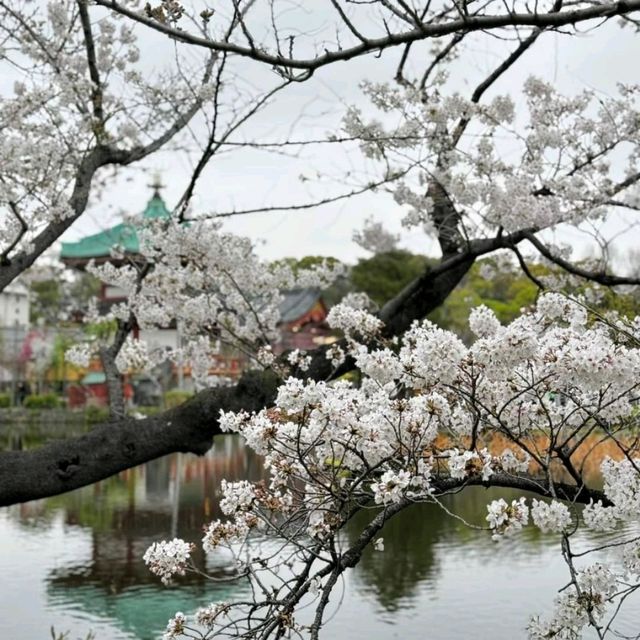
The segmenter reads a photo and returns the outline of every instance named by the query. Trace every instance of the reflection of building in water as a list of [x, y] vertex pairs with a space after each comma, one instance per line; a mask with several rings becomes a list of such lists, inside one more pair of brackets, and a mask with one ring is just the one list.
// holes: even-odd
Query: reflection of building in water
[[[177, 536], [196, 544], [194, 555], [197, 566], [205, 567], [205, 557], [200, 545], [203, 525], [222, 515], [219, 510], [220, 480], [261, 479], [264, 475], [262, 462], [236, 436], [224, 436], [216, 440], [216, 446], [204, 457], [179, 454], [153, 461], [142, 467], [129, 470], [98, 484], [55, 499], [56, 508], [63, 508], [66, 525], [78, 525], [90, 528], [91, 558], [75, 567], [66, 567], [52, 571], [47, 581], [47, 591], [50, 597], [92, 614], [111, 617], [119, 627], [134, 633], [139, 640], [157, 639], [159, 626], [179, 609], [190, 610], [195, 604], [234, 597], [246, 588], [246, 584], [233, 582], [213, 583], [200, 575], [191, 573], [179, 580], [180, 589], [167, 589], [148, 571], [142, 559], [145, 551], [153, 542]], [[232, 576], [233, 567], [225, 557], [223, 561], [206, 563], [208, 572], [220, 578]], [[46, 510], [46, 500], [26, 505], [31, 508], [21, 516], [32, 517]]]
[[[93, 541], [95, 553], [90, 563], [53, 570], [46, 579], [47, 599], [68, 610], [73, 610], [100, 620], [110, 620], [115, 626], [133, 635], [138, 640], [158, 640], [165, 623], [177, 610], [188, 611], [197, 605], [205, 605], [212, 601], [233, 599], [243, 595], [248, 591], [246, 583], [242, 581], [213, 582], [196, 573], [189, 573], [178, 580], [177, 588], [166, 587], [146, 569], [141, 559], [148, 545], [155, 541], [154, 537], [136, 540], [134, 544], [126, 537], [111, 536], [105, 541], [105, 534], [94, 534]], [[212, 574], [219, 578], [230, 578], [231, 574], [222, 570]], [[127, 561], [123, 561], [122, 550], [114, 549], [125, 544]], [[196, 555], [196, 562], [202, 566], [202, 559]]]
[[142, 562], [142, 554], [152, 542], [177, 535], [199, 544], [203, 526], [213, 519], [222, 517], [219, 507], [221, 480], [259, 480], [265, 476], [262, 461], [235, 436], [224, 436], [217, 439], [215, 448], [203, 457], [178, 454], [153, 461], [142, 467], [128, 470], [97, 484], [48, 501], [42, 500], [24, 504], [21, 513], [22, 518], [44, 517], [50, 509], [63, 509], [65, 524], [89, 527], [92, 532], [93, 559], [90, 571], [82, 574], [99, 581], [104, 578], [104, 588], [110, 591], [118, 591], [132, 584], [155, 581]]

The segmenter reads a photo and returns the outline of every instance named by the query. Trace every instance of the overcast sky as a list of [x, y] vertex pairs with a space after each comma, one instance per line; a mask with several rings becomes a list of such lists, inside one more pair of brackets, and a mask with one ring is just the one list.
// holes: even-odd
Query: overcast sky
[[[338, 177], [348, 171], [364, 176], [369, 169], [358, 152], [347, 153], [327, 145], [303, 151], [298, 159], [255, 150], [224, 154], [214, 158], [202, 177], [193, 204], [193, 211], [213, 212], [310, 202], [341, 191], [338, 182], [327, 178], [315, 179], [316, 174]], [[225, 228], [253, 238], [261, 254], [270, 259], [285, 256], [332, 255], [349, 262], [367, 254], [350, 240], [354, 229], [361, 228], [367, 216], [383, 221], [390, 230], [402, 233], [402, 246], [416, 252], [434, 252], [434, 244], [419, 231], [401, 231], [402, 210], [387, 194], [375, 193], [306, 211], [259, 213], [227, 219]], [[395, 72], [399, 51], [387, 51], [379, 58], [371, 56], [323, 68], [309, 81], [289, 87], [272, 104], [235, 136], [235, 140], [270, 140], [322, 138], [331, 132], [339, 133], [341, 119], [348, 104], [367, 105], [359, 86], [363, 80], [388, 81]], [[589, 87], [612, 95], [616, 82], [637, 82], [638, 39], [631, 30], [610, 25], [578, 37], [547, 34], [491, 89], [495, 93], [511, 92], [518, 104], [521, 83], [530, 73], [551, 81], [568, 93]], [[185, 155], [173, 152], [158, 154], [143, 165], [122, 170], [110, 187], [62, 239], [70, 241], [118, 223], [121, 210], [133, 214], [143, 210], [151, 192], [149, 186], [153, 172], [159, 172], [165, 185], [162, 193], [169, 207], [173, 207], [188, 182], [190, 166]], [[464, 58], [453, 69], [454, 82], [461, 89], [474, 85], [498, 60], [506, 45], [486, 37], [474, 37]], [[169, 43], [139, 28], [139, 39], [145, 64], [157, 64], [173, 55]], [[271, 82], [276, 76], [267, 67], [243, 62], [242, 71], [247, 82], [258, 84]], [[560, 239], [577, 245], [579, 254], [587, 251], [586, 239], [577, 232], [563, 233]], [[622, 240], [622, 250], [638, 245], [638, 234], [626, 234]], [[612, 234], [623, 227], [618, 223], [609, 226]], [[309, 178], [302, 183], [300, 174]], [[195, 135], [202, 135], [196, 126]]]

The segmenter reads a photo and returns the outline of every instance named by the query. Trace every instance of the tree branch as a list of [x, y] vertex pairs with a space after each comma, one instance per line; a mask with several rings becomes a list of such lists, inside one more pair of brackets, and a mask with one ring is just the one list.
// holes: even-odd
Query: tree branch
[[220, 410], [259, 410], [273, 401], [277, 384], [275, 376], [269, 373], [257, 374], [246, 374], [236, 387], [210, 389], [202, 392], [188, 402], [159, 416], [140, 420], [129, 418], [96, 426], [91, 432], [80, 437], [53, 442], [31, 451], [0, 452], [0, 506], [52, 496], [91, 484], [124, 470], [174, 452], [189, 452], [202, 455], [211, 448], [213, 436], [220, 433], [217, 421]]
[[103, 104], [102, 85], [99, 73], [94, 42], [86, 0], [77, 0], [87, 54], [87, 60], [90, 78], [92, 82], [91, 95], [94, 116], [96, 120], [94, 127], [94, 133], [99, 142], [103, 142], [104, 134], [104, 113]]
[[[0, 291], [31, 265], [47, 249], [83, 214], [86, 208], [93, 179], [98, 169], [111, 164], [125, 166], [142, 159], [161, 148], [183, 129], [201, 108], [202, 101], [198, 97], [185, 113], [179, 115], [169, 128], [148, 144], [130, 149], [120, 149], [105, 145], [99, 145], [90, 150], [79, 164], [69, 202], [72, 214], [64, 218], [48, 224], [33, 240], [31, 249], [20, 253], [8, 260], [6, 255], [4, 263], [0, 263]], [[205, 71], [203, 82], [207, 82], [211, 74], [214, 60], [212, 55]]]
[[[218, 420], [220, 411], [240, 410], [255, 411], [270, 405], [275, 397], [277, 381], [273, 374], [248, 372], [235, 387], [204, 390], [190, 401], [159, 416], [143, 420], [125, 419], [95, 427], [93, 431], [83, 436], [49, 444], [32, 451], [0, 453], [0, 506], [62, 493], [99, 481], [123, 470], [176, 451], [204, 454], [211, 446], [213, 436], [219, 433]], [[405, 331], [414, 319], [423, 317], [442, 303], [473, 263], [476, 254], [469, 252], [463, 255], [457, 255], [428, 271], [406, 288], [380, 311], [380, 315], [390, 336]], [[326, 346], [313, 351], [313, 361], [303, 377], [319, 380], [325, 379], [336, 373], [326, 355]], [[494, 241], [483, 241], [473, 247], [476, 252], [493, 251]]]
[[628, 277], [611, 275], [601, 271], [600, 272], [590, 271], [573, 264], [564, 259], [554, 255], [533, 233], [527, 232], [525, 235], [526, 239], [546, 258], [569, 273], [606, 286], [631, 285], [636, 285], [640, 284], [640, 278]]
[[[461, 32], [465, 33], [519, 26], [530, 26], [545, 29], [552, 29], [596, 19], [606, 19], [617, 16], [623, 16], [640, 10], [640, 0], [634, 0], [592, 5], [582, 8], [558, 12], [538, 13], [518, 13], [509, 11], [503, 15], [464, 15], [456, 19], [438, 22], [423, 22], [413, 29], [389, 34], [382, 37], [372, 38], [351, 47], [328, 50], [323, 54], [310, 58], [294, 58], [272, 53], [258, 47], [248, 47], [226, 41], [213, 40], [183, 31], [133, 11], [113, 0], [93, 0], [98, 4], [166, 35], [177, 41], [217, 51], [223, 51], [252, 59], [284, 70], [297, 69], [310, 72], [338, 61], [343, 61], [396, 46], [430, 38], [437, 38]], [[310, 74], [306, 74], [300, 79], [307, 79]]]
[[28, 231], [28, 225], [20, 213], [15, 202], [10, 201], [9, 204], [10, 209], [20, 225], [20, 230], [14, 239], [0, 255], [0, 267], [8, 266], [10, 263], [8, 256], [11, 251], [16, 247], [22, 238]]

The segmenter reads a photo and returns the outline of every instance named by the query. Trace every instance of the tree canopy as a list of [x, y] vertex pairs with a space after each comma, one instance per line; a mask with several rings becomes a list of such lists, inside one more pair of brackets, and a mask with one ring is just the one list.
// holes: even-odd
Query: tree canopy
[[[605, 544], [617, 557], [611, 562], [575, 532], [609, 532], [636, 519], [640, 509], [640, 455], [636, 436], [640, 335], [634, 302], [612, 302], [617, 287], [640, 285], [639, 277], [616, 271], [610, 258], [615, 240], [633, 232], [640, 168], [640, 86], [623, 82], [608, 93], [589, 88], [572, 92], [543, 77], [519, 72], [530, 52], [542, 51], [547, 36], [613, 28], [612, 19], [636, 31], [640, 0], [620, 2], [409, 2], [332, 0], [310, 7], [277, 0], [238, 0], [214, 9], [203, 3], [68, 0], [48, 3], [0, 3], [0, 64], [10, 83], [1, 85], [0, 289], [27, 270], [113, 186], [110, 170], [127, 171], [158, 155], [186, 153], [190, 168], [168, 220], [149, 220], [139, 227], [140, 253], [133, 259], [115, 246], [111, 260], [87, 267], [95, 278], [126, 293], [124, 301], [111, 309], [111, 341], [76, 345], [66, 356], [77, 364], [99, 355], [109, 384], [111, 419], [84, 435], [26, 450], [0, 453], [0, 506], [70, 491], [171, 452], [206, 453], [215, 435], [235, 431], [269, 463], [268, 483], [226, 482], [220, 507], [226, 518], [208, 524], [202, 546], [211, 554], [224, 547], [232, 554], [234, 570], [253, 587], [249, 601], [207, 604], [192, 620], [177, 612], [164, 636], [280, 638], [291, 634], [319, 638], [332, 589], [371, 544], [381, 550], [383, 527], [393, 516], [416, 502], [440, 503], [441, 496], [477, 485], [516, 489], [526, 496], [487, 503], [486, 530], [498, 539], [529, 525], [558, 534], [568, 577], [549, 617], [530, 619], [529, 638], [578, 638], [587, 628], [599, 638], [617, 637], [616, 616], [640, 589], [639, 537], [612, 534]], [[385, 250], [355, 267], [351, 275], [380, 307], [375, 313], [365, 295], [350, 294], [332, 308], [327, 321], [343, 338], [305, 353], [296, 351], [275, 358], [267, 344], [276, 336], [282, 289], [328, 287], [345, 273], [336, 260], [267, 263], [248, 240], [222, 224], [240, 215], [312, 210], [364, 194], [379, 196], [391, 219], [437, 246], [437, 258], [427, 260], [396, 248], [396, 232], [374, 222], [355, 236], [362, 248]], [[310, 158], [324, 147], [365, 169], [339, 169], [343, 189], [284, 205], [199, 211], [198, 197], [212, 187], [206, 172], [234, 149]], [[323, 72], [341, 89], [340, 72], [365, 56], [369, 76], [355, 105], [339, 97], [342, 118], [331, 135], [273, 140], [258, 125], [268, 109]], [[165, 359], [189, 363], [201, 390], [194, 398], [160, 415], [138, 420], [126, 415], [121, 380], [124, 370]], [[163, 582], [192, 568], [191, 545], [178, 539], [155, 543], [144, 558]], [[235, 385], [210, 386], [209, 365], [221, 343], [244, 351], [252, 366]], [[131, 335], [134, 328], [166, 327], [179, 322], [183, 342], [171, 352], [155, 352]], [[576, 230], [590, 233], [601, 254], [582, 262], [562, 242]], [[596, 443], [609, 443], [616, 455], [603, 461], [596, 479], [585, 472]], [[482, 75], [473, 66], [479, 45], [497, 47]], [[396, 52], [393, 78], [378, 72], [384, 52]], [[272, 546], [248, 552], [256, 534], [269, 536]], [[500, 252], [511, 255], [522, 276], [500, 265]], [[311, 602], [313, 619], [303, 626], [296, 615]], [[363, 522], [347, 541], [341, 533], [356, 517]], [[464, 334], [466, 341], [428, 320], [429, 315]], [[467, 330], [459, 325], [471, 307]], [[154, 49], [140, 45], [153, 35]]]

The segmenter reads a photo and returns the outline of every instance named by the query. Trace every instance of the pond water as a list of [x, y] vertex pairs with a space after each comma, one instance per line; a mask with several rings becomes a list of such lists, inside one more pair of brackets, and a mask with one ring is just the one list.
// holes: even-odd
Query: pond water
[[[141, 557], [151, 542], [176, 536], [199, 543], [204, 523], [219, 516], [220, 479], [258, 479], [264, 475], [261, 463], [236, 437], [219, 438], [213, 450], [204, 458], [177, 454], [122, 473], [99, 484], [62, 496], [0, 509], [0, 639], [45, 640], [51, 637], [50, 628], [69, 633], [69, 640], [84, 638], [91, 631], [97, 640], [155, 640], [161, 637], [167, 619], [177, 610], [188, 612], [212, 601], [242, 596], [245, 585], [214, 584], [192, 574], [180, 580], [180, 588], [165, 588], [147, 570]], [[567, 583], [567, 571], [559, 553], [557, 536], [544, 536], [529, 527], [519, 536], [497, 543], [486, 532], [471, 530], [432, 505], [420, 505], [399, 514], [384, 529], [385, 552], [370, 551], [336, 590], [323, 636], [332, 640], [359, 640], [385, 638], [450, 640], [467, 638], [510, 640], [524, 637], [529, 614], [550, 612], [554, 593]], [[487, 500], [500, 496], [510, 499], [517, 494], [478, 488], [447, 498], [446, 506], [472, 522], [483, 523]], [[640, 602], [631, 602], [616, 628], [627, 634], [640, 632]], [[223, 575], [226, 570], [223, 559], [199, 555], [198, 560], [212, 572]], [[350, 539], [371, 513], [367, 513], [344, 533]]]

